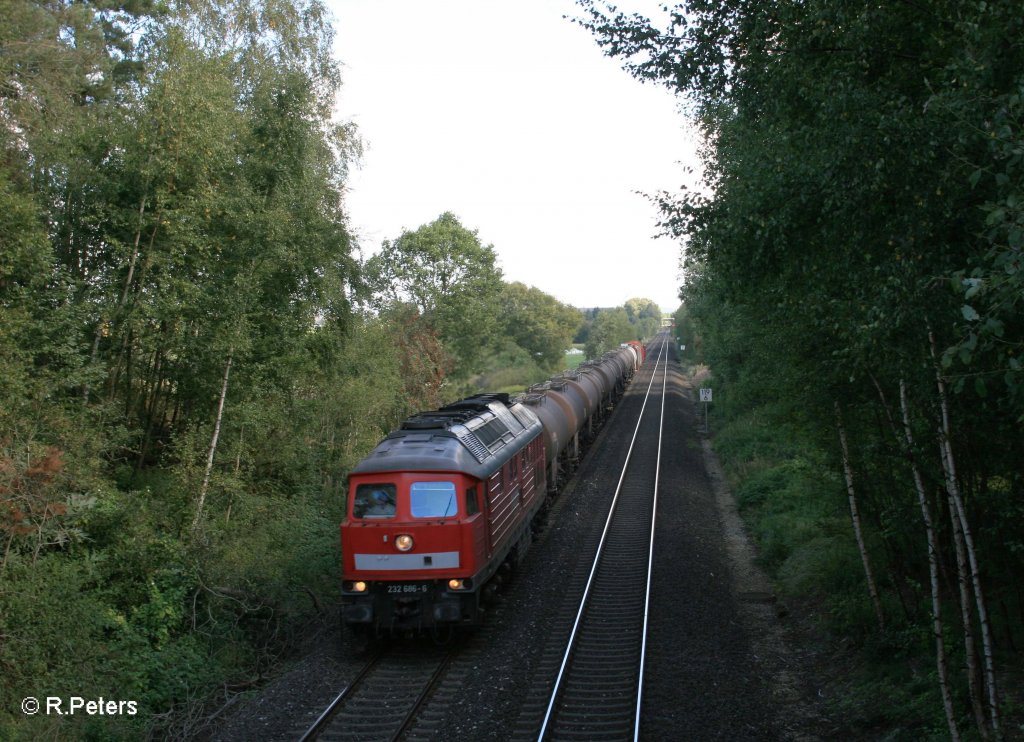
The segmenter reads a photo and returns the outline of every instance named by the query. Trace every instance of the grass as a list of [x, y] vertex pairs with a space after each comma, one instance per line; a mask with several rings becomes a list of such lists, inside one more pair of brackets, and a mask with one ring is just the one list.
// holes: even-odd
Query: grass
[[[734, 492], [742, 516], [758, 547], [758, 559], [794, 612], [818, 617], [808, 621], [832, 643], [831, 656], [821, 670], [829, 679], [827, 692], [833, 699], [830, 711], [850, 739], [925, 740], [942, 738], [942, 719], [936, 684], [929, 674], [934, 664], [927, 642], [901, 640], [901, 632], [919, 634], [914, 625], [890, 626], [883, 636], [878, 635], [852, 530], [843, 481], [819, 443], [786, 424], [787, 416], [768, 402], [758, 406], [724, 405], [715, 432], [714, 445]], [[898, 607], [893, 606], [888, 615], [897, 616]]]
[[[581, 352], [580, 353], [572, 354], [566, 351], [565, 358], [565, 368], [569, 370], [577, 368], [585, 359], [585, 354]], [[572, 348], [582, 351], [584, 346], [581, 344], [574, 344]]]

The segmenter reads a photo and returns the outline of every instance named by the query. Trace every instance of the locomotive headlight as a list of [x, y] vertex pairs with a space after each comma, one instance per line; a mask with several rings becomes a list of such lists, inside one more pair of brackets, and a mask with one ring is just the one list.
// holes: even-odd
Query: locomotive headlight
[[349, 591], [362, 593], [367, 591], [368, 587], [367, 583], [364, 581], [355, 581], [351, 582], [347, 582], [344, 584], [344, 588]]
[[461, 590], [465, 587], [462, 579], [451, 579], [448, 584], [449, 590]]
[[411, 535], [405, 534], [396, 536], [394, 543], [395, 547], [400, 551], [405, 552], [410, 551], [414, 545], [414, 541]]

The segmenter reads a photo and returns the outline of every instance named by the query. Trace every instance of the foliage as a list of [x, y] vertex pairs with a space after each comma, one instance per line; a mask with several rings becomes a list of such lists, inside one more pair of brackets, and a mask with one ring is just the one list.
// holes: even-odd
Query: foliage
[[365, 262], [366, 283], [371, 295], [369, 303], [385, 316], [397, 312], [436, 335], [443, 358], [434, 365], [443, 372], [438, 378], [445, 402], [480, 391], [517, 391], [557, 371], [564, 362], [564, 353], [582, 319], [580, 312], [534, 287], [502, 281], [493, 246], [482, 246], [475, 232], [463, 227], [452, 213], [446, 212], [434, 221], [382, 244], [381, 251]]
[[661, 326], [662, 313], [656, 302], [645, 298], [632, 298], [625, 302], [624, 307], [629, 321], [636, 329], [637, 338], [649, 338], [654, 336], [659, 330]]
[[[424, 318], [399, 307], [376, 318], [357, 315], [351, 305], [360, 270], [353, 258], [341, 200], [348, 163], [360, 153], [355, 131], [331, 119], [340, 80], [326, 8], [317, 0], [295, 2], [155, 4], [42, 4], [15, 0], [5, 3], [0, 31], [0, 703], [0, 739], [123, 739], [193, 735], [211, 688], [259, 677], [318, 610], [327, 618], [337, 575], [337, 530], [347, 470], [406, 413], [438, 404], [452, 359]], [[132, 718], [30, 717], [17, 712], [21, 697], [99, 695], [138, 701], [138, 714]]]
[[[964, 371], [963, 381], [972, 376], [976, 392], [986, 397], [991, 386], [997, 394], [1002, 387], [1013, 409], [1021, 412], [1018, 422], [1024, 421], [1024, 333], [1020, 320], [1024, 293], [1022, 251], [1024, 247], [1024, 79], [1020, 79], [1016, 88], [994, 99], [992, 120], [984, 123], [988, 137], [988, 150], [979, 168], [970, 174], [969, 181], [975, 189], [984, 189], [987, 199], [981, 207], [985, 217], [980, 237], [983, 254], [972, 256], [970, 269], [961, 269], [952, 274], [954, 289], [963, 293], [961, 312], [966, 324], [961, 328], [962, 338], [945, 352], [943, 364]], [[966, 101], [952, 99], [943, 102], [968, 124]], [[986, 369], [981, 374], [974, 370], [979, 367]]]
[[675, 340], [682, 349], [680, 357], [694, 363], [703, 363], [703, 338], [697, 330], [685, 303], [679, 306], [673, 315], [674, 331]]
[[[1021, 141], [1024, 19], [1013, 1], [860, 5], [831, 0], [785, 2], [689, 0], [654, 19], [622, 13], [607, 4], [582, 0], [582, 24], [638, 78], [667, 86], [682, 96], [705, 136], [703, 189], [656, 196], [666, 231], [686, 240], [684, 302], [694, 344], [716, 373], [716, 397], [761, 418], [757, 425], [777, 429], [801, 442], [802, 457], [821, 466], [823, 483], [841, 471], [833, 408], [839, 403], [851, 449], [869, 560], [876, 564], [889, 621], [886, 636], [874, 636], [865, 588], [858, 594], [827, 580], [797, 579], [791, 584], [825, 585], [832, 624], [864, 645], [892, 643], [930, 621], [928, 562], [911, 461], [922, 471], [926, 502], [935, 514], [945, 574], [957, 574], [946, 489], [964, 492], [966, 520], [975, 535], [985, 593], [972, 604], [1020, 606], [1016, 576], [1024, 568], [1017, 538], [1002, 539], [1024, 526], [1017, 504], [1024, 494], [1021, 384], [1020, 257], [1022, 238]], [[805, 486], [782, 457], [748, 484], [762, 501], [751, 511], [777, 564], [802, 561], [779, 575], [823, 575], [814, 562], [833, 536], [814, 508], [789, 508], [795, 500], [839, 506], [842, 488]], [[999, 616], [990, 610], [997, 662], [1011, 664], [1024, 627], [1013, 608]], [[940, 449], [940, 410], [950, 421], [955, 477]], [[931, 341], [936, 342], [943, 380], [954, 392], [942, 411]], [[905, 383], [914, 447], [904, 437], [898, 391]], [[995, 708], [972, 719], [980, 734], [994, 732]], [[961, 671], [952, 681], [958, 703], [963, 703], [968, 680]], [[946, 584], [940, 592], [946, 606], [956, 606], [960, 596]], [[952, 607], [945, 619], [956, 625], [961, 618]]]
[[552, 371], [539, 365], [540, 359], [513, 341], [507, 339], [504, 344], [496, 349], [485, 359], [483, 372], [470, 380], [465, 390], [466, 395], [479, 391], [515, 393], [522, 391], [530, 385], [542, 382], [551, 376]]
[[619, 307], [613, 309], [603, 310], [598, 313], [590, 327], [584, 350], [588, 359], [598, 358], [602, 353], [617, 347], [622, 343], [634, 339], [634, 329], [624, 308]]
[[378, 302], [384, 305], [408, 301], [436, 328], [444, 342], [456, 358], [456, 371], [465, 376], [476, 370], [482, 355], [495, 336], [498, 324], [498, 305], [501, 288], [501, 272], [496, 266], [493, 246], [482, 246], [475, 232], [463, 227], [453, 213], [446, 212], [436, 220], [411, 232], [407, 231], [394, 241], [385, 241], [380, 252], [368, 260], [366, 268], [370, 283], [379, 296]]
[[570, 347], [572, 337], [582, 320], [582, 314], [577, 310], [563, 304], [538, 289], [516, 282], [503, 285], [500, 298], [501, 316], [503, 320], [503, 334], [535, 358], [539, 366], [550, 372], [556, 372], [563, 367], [565, 350]]
[[584, 344], [586, 358], [593, 359], [627, 341], [650, 338], [659, 331], [661, 324], [661, 310], [653, 300], [641, 298], [634, 298], [627, 301], [621, 308], [591, 310], [585, 317], [585, 325], [577, 335], [575, 342]]

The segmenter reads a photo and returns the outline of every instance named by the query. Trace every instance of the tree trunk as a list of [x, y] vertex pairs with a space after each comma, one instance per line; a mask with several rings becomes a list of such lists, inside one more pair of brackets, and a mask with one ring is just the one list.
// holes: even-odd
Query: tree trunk
[[863, 537], [853, 477], [845, 431], [842, 421], [839, 403], [835, 401], [836, 423], [841, 446], [842, 463], [846, 480], [853, 527], [864, 570], [869, 593], [871, 598], [880, 632], [884, 631], [885, 627], [884, 616], [876, 584], [873, 575], [867, 550]]
[[[961, 739], [957, 723], [949, 681], [944, 644], [943, 622], [941, 613], [940, 564], [938, 545], [931, 508], [924, 488], [923, 481], [914, 451], [914, 445], [907, 401], [905, 380], [901, 379], [899, 387], [906, 457], [910, 466], [927, 537], [930, 580], [932, 626], [936, 649], [936, 662], [939, 685], [951, 741], [957, 742]], [[899, 443], [900, 435], [883, 390], [876, 378], [872, 375], [872, 380], [877, 390], [892, 431]]]
[[[135, 267], [139, 253], [139, 247], [141, 238], [146, 199], [145, 194], [140, 200], [137, 229], [133, 243], [133, 251], [129, 261], [128, 271], [121, 297], [115, 312], [119, 312], [125, 304], [134, 273]], [[96, 328], [90, 354], [90, 367], [96, 362], [100, 340], [103, 334], [105, 323], [101, 316], [99, 323]], [[85, 385], [83, 389], [83, 398], [87, 405], [90, 392], [89, 386]]]
[[[940, 452], [944, 470], [947, 491], [950, 501], [951, 514], [955, 529], [959, 528], [970, 569], [970, 574], [981, 633], [984, 659], [984, 675], [987, 694], [989, 718], [992, 733], [997, 740], [1001, 739], [999, 719], [998, 698], [995, 680], [993, 651], [990, 626], [984, 601], [976, 552], [956, 474], [955, 461], [951, 444], [951, 430], [945, 385], [938, 365], [934, 334], [929, 330], [929, 338], [941, 411], [941, 422], [939, 428]], [[979, 730], [985, 736], [986, 731], [983, 725]]]
[[0, 561], [0, 575], [5, 570], [9, 555], [9, 554], [14, 538], [13, 532], [8, 534], [5, 546], [3, 557]]
[[233, 360], [233, 349], [229, 353], [225, 367], [215, 424], [208, 451], [206, 466], [192, 525], [193, 530], [197, 529], [203, 510], [211, 476], [215, 454], [219, 436], [231, 368]]
[[[947, 489], [947, 500], [957, 565], [957, 583], [964, 639], [965, 661], [970, 700], [976, 726], [983, 738], [987, 739], [987, 725], [980, 684], [974, 625], [974, 616], [971, 599], [966, 550], [960, 521], [955, 511], [955, 507]], [[944, 476], [947, 468], [944, 449], [940, 446], [940, 454], [942, 461]]]
[[140, 250], [140, 245], [143, 228], [143, 221], [145, 210], [146, 197], [144, 194], [140, 201], [137, 230], [133, 242], [133, 251], [130, 259], [126, 278], [119, 304], [119, 309], [126, 304], [133, 278], [135, 266], [137, 262]]
[[[163, 375], [164, 358], [163, 351], [159, 350], [154, 355], [154, 361], [152, 362], [149, 386], [148, 402], [143, 405], [146, 422], [145, 431], [135, 468], [136, 474], [140, 473], [145, 464], [152, 438], [158, 422], [166, 413], [170, 392], [164, 390]], [[158, 409], [162, 400], [162, 408]]]
[[[244, 424], [240, 430], [237, 450], [233, 473], [236, 481], [240, 470], [242, 450], [244, 443]], [[225, 526], [229, 525], [234, 497], [232, 490], [225, 513]]]
[[930, 507], [925, 491], [920, 471], [914, 456], [914, 445], [908, 409], [905, 381], [900, 379], [900, 404], [902, 413], [906, 445], [922, 518], [925, 525], [927, 539], [932, 611], [932, 621], [936, 652], [936, 659], [938, 678], [947, 723], [953, 742], [959, 742], [960, 736], [949, 683], [944, 642], [939, 583], [939, 562], [937, 540]]

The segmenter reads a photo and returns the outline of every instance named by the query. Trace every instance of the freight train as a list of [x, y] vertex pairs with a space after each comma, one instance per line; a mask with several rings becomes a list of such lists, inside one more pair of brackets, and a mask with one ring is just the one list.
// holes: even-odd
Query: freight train
[[347, 626], [379, 633], [477, 626], [482, 618], [482, 604], [521, 561], [531, 541], [534, 523], [578, 461], [583, 445], [589, 441], [646, 356], [643, 344], [635, 341], [529, 389], [515, 399], [504, 393], [479, 394], [407, 419], [350, 472], [346, 516], [340, 527], [342, 547], [342, 617]]

